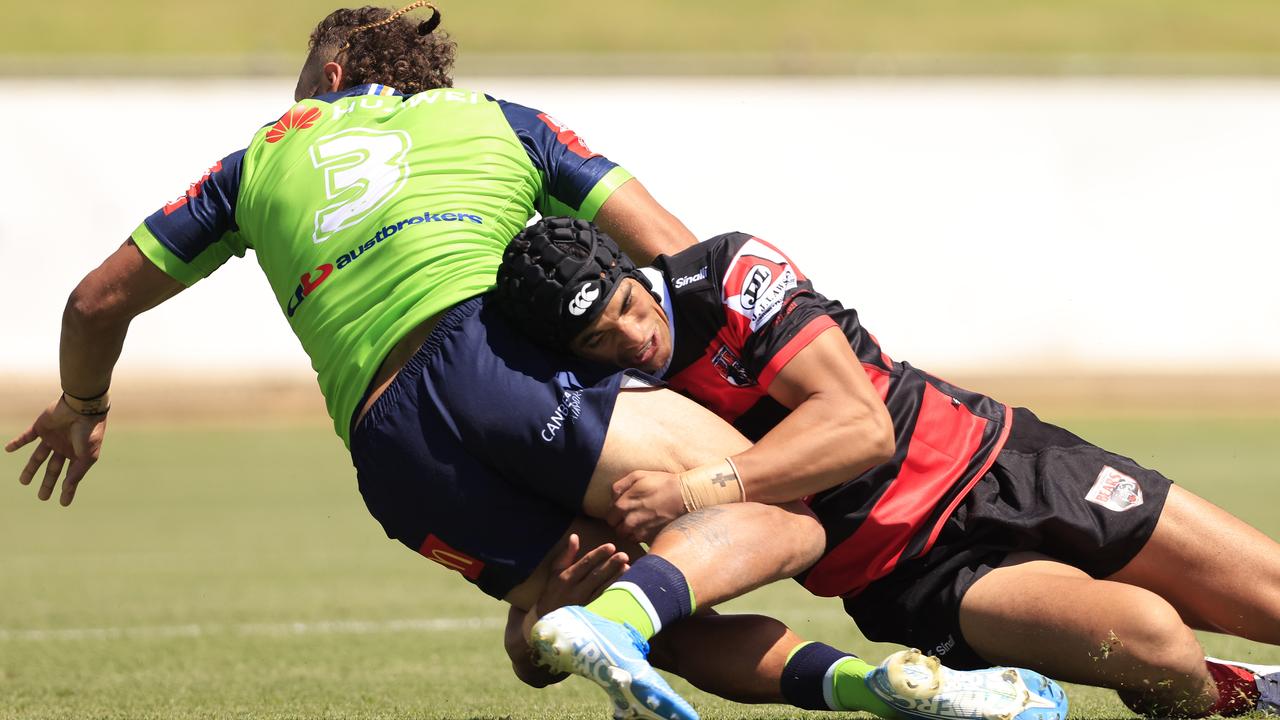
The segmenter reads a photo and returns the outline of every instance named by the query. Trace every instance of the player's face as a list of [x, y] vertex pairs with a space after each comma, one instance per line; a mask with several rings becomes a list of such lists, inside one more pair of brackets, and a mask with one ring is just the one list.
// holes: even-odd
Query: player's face
[[570, 350], [581, 357], [626, 368], [638, 368], [652, 373], [661, 370], [667, 363], [671, 355], [672, 345], [667, 317], [660, 303], [634, 278], [625, 278], [599, 317], [570, 343]]

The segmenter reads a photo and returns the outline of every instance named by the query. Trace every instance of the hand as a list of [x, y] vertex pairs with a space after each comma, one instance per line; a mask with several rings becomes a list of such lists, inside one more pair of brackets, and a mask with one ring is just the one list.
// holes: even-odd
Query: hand
[[613, 484], [613, 506], [606, 518], [607, 522], [617, 530], [622, 537], [642, 542], [649, 542], [669, 523], [686, 512], [677, 474], [657, 471], [634, 471]]
[[553, 672], [539, 664], [536, 653], [529, 644], [532, 626], [541, 615], [567, 605], [583, 605], [594, 599], [610, 584], [629, 567], [629, 559], [626, 553], [618, 552], [613, 544], [605, 543], [577, 558], [581, 542], [578, 533], [571, 533], [552, 563], [550, 576], [542, 593], [527, 613], [513, 607], [509, 615], [504, 641], [515, 675], [523, 682], [538, 689], [559, 682], [569, 675]]
[[65, 465], [68, 469], [62, 485], [60, 500], [61, 506], [69, 506], [73, 500], [79, 483], [99, 457], [105, 433], [107, 414], [83, 415], [74, 411], [60, 398], [41, 413], [31, 427], [5, 445], [6, 452], [13, 452], [38, 439], [35, 449], [19, 477], [19, 481], [24, 485], [30, 484], [42, 466], [47, 462], [43, 479], [38, 491], [39, 500], [49, 500]]
[[530, 610], [525, 623], [525, 638], [529, 639], [531, 626], [542, 615], [559, 608], [570, 605], [584, 605], [593, 600], [610, 584], [629, 568], [629, 558], [626, 553], [617, 551], [616, 546], [611, 543], [605, 543], [578, 557], [581, 541], [578, 533], [572, 533], [552, 563], [550, 576], [542, 592]]

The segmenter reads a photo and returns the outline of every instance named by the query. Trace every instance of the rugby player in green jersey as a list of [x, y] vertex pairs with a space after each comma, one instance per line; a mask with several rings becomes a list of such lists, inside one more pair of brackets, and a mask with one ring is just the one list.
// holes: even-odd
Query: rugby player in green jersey
[[[532, 607], [553, 569], [565, 569], [554, 549], [570, 532], [591, 528], [579, 514], [603, 518], [610, 507], [612, 483], [636, 468], [674, 471], [706, 465], [749, 448], [749, 442], [714, 415], [671, 391], [646, 387], [623, 393], [632, 375], [546, 351], [530, 343], [487, 305], [505, 244], [536, 214], [567, 214], [599, 223], [641, 259], [693, 245], [693, 235], [626, 172], [546, 113], [450, 85], [454, 44], [438, 29], [439, 13], [415, 22], [405, 13], [427, 3], [419, 2], [395, 12], [371, 7], [333, 12], [314, 30], [292, 108], [251, 134], [247, 147], [221, 158], [183, 194], [145, 219], [120, 248], [79, 283], [66, 305], [60, 354], [62, 393], [6, 450], [36, 444], [19, 480], [29, 485], [44, 467], [37, 497], [49, 500], [61, 478], [60, 502], [69, 506], [104, 443], [111, 376], [132, 319], [206, 277], [231, 258], [252, 249], [285, 318], [308, 354], [337, 433], [351, 451], [363, 500], [391, 538], [461, 574], [485, 592], [525, 611]], [[805, 569], [823, 550], [823, 531], [804, 506], [743, 503], [689, 516], [658, 535], [627, 573], [629, 591], [606, 594], [606, 604], [643, 627], [639, 632], [601, 616], [564, 624], [560, 640], [573, 644], [579, 671], [604, 685], [622, 716], [692, 718], [697, 715], [646, 663], [647, 636], [703, 607]], [[775, 697], [780, 667], [763, 672], [750, 654], [725, 650], [679, 666], [698, 685], [731, 697], [745, 686], [756, 694]], [[855, 703], [887, 713], [887, 707], [862, 681], [871, 668], [840, 656]], [[595, 653], [601, 633], [622, 654]], [[728, 618], [716, 627], [766, 622], [756, 618]], [[789, 633], [773, 634], [782, 647], [798, 642]], [[770, 643], [755, 656], [777, 657]]]

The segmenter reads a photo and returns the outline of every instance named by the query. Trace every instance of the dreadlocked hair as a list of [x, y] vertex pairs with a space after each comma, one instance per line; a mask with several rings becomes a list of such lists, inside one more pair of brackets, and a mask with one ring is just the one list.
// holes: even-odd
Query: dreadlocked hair
[[[425, 0], [419, 0], [396, 11], [370, 6], [353, 9], [338, 9], [322, 20], [310, 35], [309, 52], [314, 54], [321, 48], [341, 63], [347, 83], [352, 86], [374, 83], [392, 86], [408, 95], [435, 88], [452, 87], [451, 73], [457, 45], [445, 32], [436, 30], [440, 20], [439, 10]], [[408, 11], [424, 6], [432, 8], [432, 17], [425, 21], [415, 21], [405, 16]]]

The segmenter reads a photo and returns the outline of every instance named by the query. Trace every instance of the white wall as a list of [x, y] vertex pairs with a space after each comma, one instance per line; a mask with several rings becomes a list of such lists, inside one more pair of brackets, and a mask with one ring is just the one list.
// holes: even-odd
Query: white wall
[[[892, 355], [943, 371], [988, 367], [1017, 370], [1074, 368], [1280, 370], [1280, 292], [1276, 288], [1280, 233], [1280, 82], [1255, 81], [642, 79], [460, 79], [459, 84], [547, 110], [634, 173], [700, 236], [740, 228], [783, 245], [826, 293], [855, 306]], [[0, 338], [0, 371], [41, 372], [54, 367], [61, 308], [71, 287], [155, 208], [179, 194], [217, 158], [242, 146], [257, 127], [278, 117], [291, 99], [292, 79], [250, 81], [0, 81], [0, 300], [7, 326]], [[121, 371], [177, 367], [234, 374], [257, 368], [306, 370], [306, 362], [251, 259], [234, 261], [199, 286], [135, 322]]]

